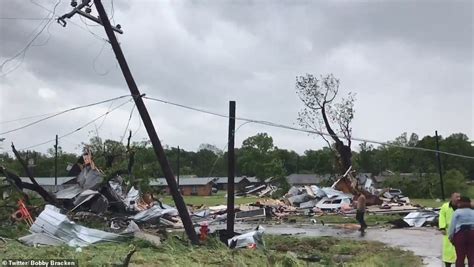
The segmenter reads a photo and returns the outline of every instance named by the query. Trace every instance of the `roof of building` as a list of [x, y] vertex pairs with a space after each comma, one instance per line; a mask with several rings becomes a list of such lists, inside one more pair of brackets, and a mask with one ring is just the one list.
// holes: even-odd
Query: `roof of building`
[[[215, 183], [216, 178], [204, 177], [202, 178], [180, 178], [179, 181], [179, 185], [206, 185], [210, 183]], [[150, 186], [167, 186], [167, 183], [165, 178], [159, 178], [151, 180], [150, 181]]]
[[315, 174], [292, 174], [288, 176], [287, 175], [287, 180], [290, 185], [312, 185], [317, 184], [332, 177], [332, 175], [328, 174], [323, 175]]
[[[35, 177], [35, 179], [39, 185], [45, 186], [54, 185], [55, 185], [55, 177]], [[71, 177], [57, 177], [57, 185], [61, 185], [66, 183], [76, 178], [77, 177], [73, 176]], [[23, 181], [21, 182], [31, 183], [31, 181], [29, 177], [21, 177], [19, 178]]]

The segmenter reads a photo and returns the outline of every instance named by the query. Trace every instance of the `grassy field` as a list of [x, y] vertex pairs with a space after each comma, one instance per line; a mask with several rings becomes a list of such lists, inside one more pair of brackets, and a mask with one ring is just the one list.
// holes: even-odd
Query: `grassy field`
[[430, 207], [435, 208], [442, 207], [440, 206], [444, 203], [443, 201], [439, 201], [439, 202], [434, 199], [410, 199], [410, 200], [412, 204], [416, 204], [420, 205], [424, 207]]
[[[303, 216], [293, 216], [288, 218], [288, 220], [297, 223], [309, 223], [311, 219], [315, 219], [317, 224], [357, 224], [355, 217], [349, 217], [338, 215], [326, 214], [328, 215], [324, 215], [315, 217], [313, 216], [309, 217]], [[366, 214], [365, 219], [367, 225], [371, 226], [382, 225], [395, 220], [402, 218], [404, 216], [396, 215], [380, 215]]]
[[[149, 242], [135, 240], [129, 243], [107, 243], [86, 247], [79, 252], [72, 248], [64, 246], [54, 247], [29, 247], [12, 240], [5, 243], [0, 243], [0, 260], [12, 258], [57, 259], [77, 259], [80, 266], [120, 266], [129, 251], [135, 247], [137, 251], [130, 260], [130, 266], [335, 266], [339, 265], [341, 260], [345, 260], [345, 265], [356, 266], [421, 266], [421, 259], [410, 252], [388, 247], [379, 242], [344, 240], [333, 238], [304, 238], [273, 236], [265, 236], [266, 248], [261, 250], [241, 249], [231, 250], [215, 238], [211, 238], [206, 245], [198, 246], [192, 246], [174, 237], [167, 240], [159, 247], [154, 247]], [[301, 258], [316, 257], [322, 259], [317, 263], [309, 263]]]

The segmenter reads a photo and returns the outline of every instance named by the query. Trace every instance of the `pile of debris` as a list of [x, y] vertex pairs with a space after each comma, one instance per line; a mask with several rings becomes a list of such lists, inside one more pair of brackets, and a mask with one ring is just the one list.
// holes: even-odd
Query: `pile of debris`
[[254, 196], [262, 198], [263, 197], [271, 197], [273, 193], [277, 191], [277, 187], [270, 184], [264, 184], [262, 185], [257, 185], [259, 186], [252, 185], [245, 187], [245, 189], [240, 192], [236, 193], [236, 196]]
[[286, 204], [290, 206], [295, 207], [302, 209], [311, 209], [319, 211], [329, 211], [346, 210], [353, 209], [349, 206], [351, 206], [353, 195], [345, 193], [341, 191], [328, 187], [321, 188], [315, 185], [299, 187], [292, 187], [288, 192], [283, 198]]

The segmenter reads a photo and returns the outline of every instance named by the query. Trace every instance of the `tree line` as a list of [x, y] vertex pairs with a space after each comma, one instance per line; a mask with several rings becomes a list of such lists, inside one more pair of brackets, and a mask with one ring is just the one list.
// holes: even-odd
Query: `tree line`
[[[301, 155], [294, 151], [275, 146], [272, 137], [266, 133], [260, 133], [244, 140], [241, 147], [236, 149], [237, 166], [236, 171], [238, 176], [255, 176], [262, 179], [274, 176], [284, 176], [295, 173], [338, 174], [335, 150], [327, 146], [317, 150], [308, 149]], [[353, 152], [353, 169], [361, 173], [371, 173], [375, 175], [387, 171], [395, 173], [412, 173], [421, 175], [438, 172], [435, 153], [408, 149], [405, 148], [418, 148], [436, 149], [436, 141], [434, 136], [426, 136], [420, 139], [417, 134], [412, 134], [408, 137], [407, 133], [403, 133], [394, 140], [386, 143], [396, 146], [375, 146], [365, 143], [359, 144], [358, 151]], [[180, 166], [180, 175], [195, 175], [199, 177], [216, 176], [227, 176], [226, 159], [228, 153], [210, 144], [202, 144], [197, 151], [179, 150]], [[105, 140], [95, 137], [82, 145], [90, 147], [93, 152], [96, 164], [106, 171], [113, 172], [127, 169], [128, 159], [126, 145], [114, 140]], [[130, 148], [134, 153], [133, 175], [140, 178], [162, 177], [163, 175], [150, 143], [144, 141], [133, 143]], [[54, 149], [50, 148], [46, 154], [34, 151], [19, 151], [24, 159], [32, 159], [34, 163], [34, 174], [39, 177], [45, 176], [49, 177], [54, 176]], [[474, 148], [465, 134], [457, 133], [444, 138], [439, 139], [440, 150], [458, 154], [474, 156]], [[442, 171], [456, 170], [465, 177], [469, 179], [474, 179], [474, 167], [473, 160], [441, 154]], [[66, 152], [59, 147], [58, 152], [58, 176], [68, 176], [67, 165], [75, 163], [80, 155]], [[7, 153], [2, 153], [0, 157], [0, 161], [3, 166], [22, 175], [24, 171], [16, 159]], [[177, 147], [165, 147], [166, 154], [175, 172], [177, 167], [178, 151]]]

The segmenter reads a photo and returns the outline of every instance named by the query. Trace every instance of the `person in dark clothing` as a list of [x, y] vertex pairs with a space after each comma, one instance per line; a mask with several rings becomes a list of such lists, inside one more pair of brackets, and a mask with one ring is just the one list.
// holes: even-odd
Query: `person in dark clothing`
[[461, 197], [459, 201], [458, 206], [452, 217], [451, 226], [450, 224], [448, 235], [449, 239], [453, 244], [455, 248], [456, 252], [456, 267], [464, 267], [464, 261], [467, 256], [469, 267], [474, 267], [474, 211], [471, 207], [471, 200], [467, 197]]
[[366, 224], [364, 219], [366, 206], [366, 198], [363, 194], [359, 194], [356, 201], [356, 209], [357, 207], [356, 214], [356, 219], [359, 223], [360, 224], [360, 228], [359, 230], [363, 236], [365, 233], [365, 229], [367, 228], [367, 224]]

